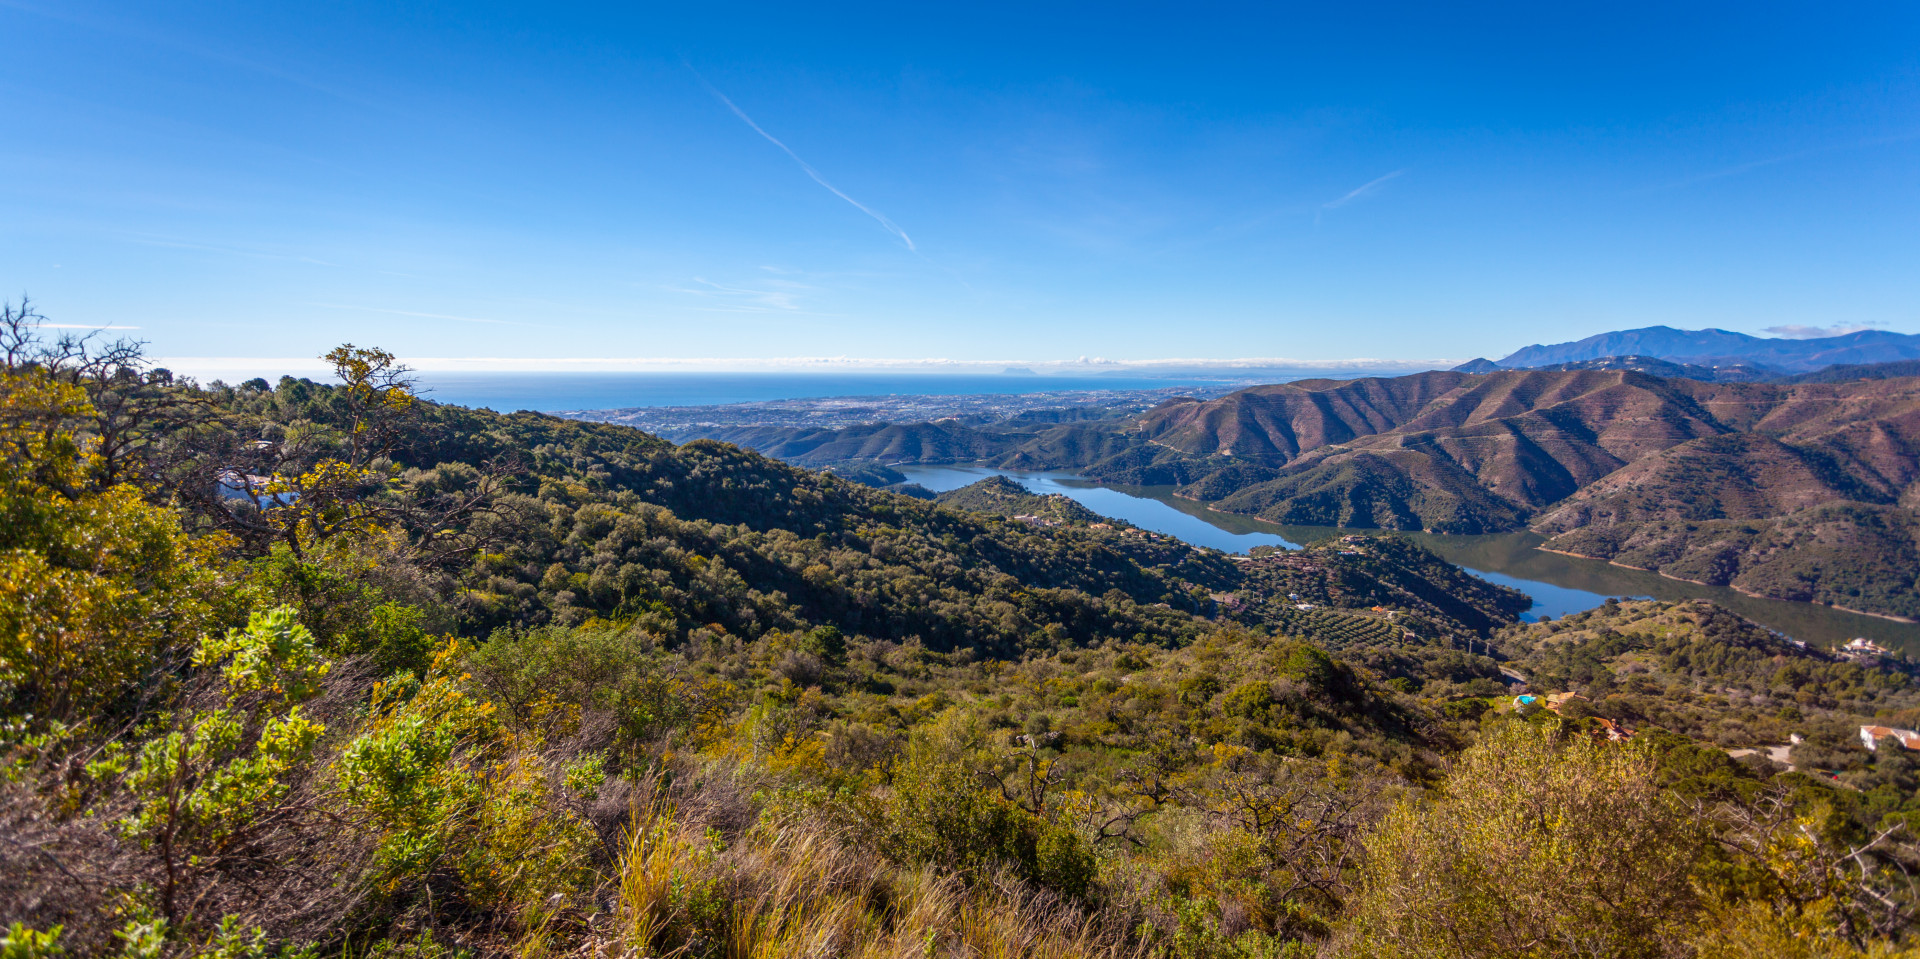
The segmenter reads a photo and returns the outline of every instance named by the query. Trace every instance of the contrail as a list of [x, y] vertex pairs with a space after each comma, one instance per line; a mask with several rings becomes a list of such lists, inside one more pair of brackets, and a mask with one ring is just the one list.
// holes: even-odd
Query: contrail
[[757, 133], [783, 151], [817, 183], [835, 195], [871, 217], [893, 234], [900, 238], [909, 250], [917, 253], [917, 248], [910, 236], [889, 218], [854, 199], [833, 185], [784, 143], [766, 131], [730, 99], [696, 72], [696, 75], [712, 94], [724, 104], [738, 117]]
[[1332, 209], [1342, 206], [1351, 201], [1367, 194], [1386, 182], [1403, 175], [1407, 171], [1403, 169], [1388, 173], [1368, 182], [1337, 199], [1323, 204], [1323, 209]]

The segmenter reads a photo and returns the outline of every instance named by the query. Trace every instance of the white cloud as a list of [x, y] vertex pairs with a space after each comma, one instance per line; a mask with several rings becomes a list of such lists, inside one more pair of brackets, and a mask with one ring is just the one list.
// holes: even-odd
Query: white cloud
[[1869, 323], [1865, 324], [1840, 324], [1824, 327], [1794, 324], [1780, 325], [1765, 328], [1763, 332], [1771, 334], [1777, 337], [1793, 339], [1812, 339], [1839, 336], [1875, 328], [1884, 324]]

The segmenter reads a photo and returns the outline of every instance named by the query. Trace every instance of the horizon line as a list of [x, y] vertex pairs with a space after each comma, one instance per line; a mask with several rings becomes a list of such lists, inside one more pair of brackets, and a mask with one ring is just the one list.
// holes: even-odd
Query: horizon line
[[[463, 357], [402, 357], [399, 361], [418, 373], [610, 373], [633, 372], [770, 373], [841, 373], [866, 372], [908, 374], [962, 373], [992, 375], [1097, 375], [1135, 371], [1173, 374], [1191, 371], [1226, 373], [1279, 369], [1303, 371], [1418, 371], [1449, 368], [1466, 361], [1446, 358], [1409, 360], [1365, 357], [1323, 360], [1278, 357], [1123, 360], [1083, 357], [1071, 360], [958, 360], [943, 358], [867, 358], [841, 356], [749, 358], [701, 357], [581, 357], [577, 358]], [[248, 373], [258, 375], [274, 369], [285, 375], [330, 371], [330, 365], [316, 357], [152, 357], [151, 364], [187, 375]]]

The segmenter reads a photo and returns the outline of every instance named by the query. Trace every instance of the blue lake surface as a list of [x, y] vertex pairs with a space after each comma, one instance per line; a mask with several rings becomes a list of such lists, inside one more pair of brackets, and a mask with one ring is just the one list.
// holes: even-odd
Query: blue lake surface
[[[1463, 565], [1462, 567], [1493, 583], [1521, 591], [1533, 599], [1533, 606], [1520, 617], [1525, 621], [1533, 622], [1545, 617], [1555, 618], [1593, 608], [1602, 604], [1608, 596], [1602, 594], [1537, 580], [1528, 580], [1494, 571], [1477, 569]], [[1652, 598], [1647, 596], [1623, 596], [1620, 598], [1639, 599]]]
[[1039, 495], [1062, 494], [1104, 516], [1125, 520], [1140, 528], [1172, 536], [1194, 545], [1217, 549], [1230, 553], [1246, 553], [1254, 547], [1268, 545], [1294, 549], [1300, 545], [1274, 532], [1235, 532], [1175, 508], [1160, 499], [1128, 493], [1116, 488], [1089, 483], [1069, 473], [1011, 471], [977, 467], [943, 466], [900, 466], [894, 468], [914, 482], [938, 493], [953, 490], [995, 475], [1006, 476]]
[[783, 373], [428, 373], [417, 374], [429, 400], [507, 412], [524, 409], [543, 411], [710, 405], [825, 397], [904, 395], [1012, 394], [1068, 390], [1116, 390], [1149, 389], [1216, 384], [1222, 379], [1110, 376], [897, 374]]
[[[1126, 521], [1141, 528], [1173, 536], [1191, 544], [1232, 553], [1245, 553], [1257, 546], [1297, 548], [1302, 544], [1278, 532], [1231, 529], [1224, 525], [1229, 518], [1205, 516], [1176, 507], [1169, 496], [1144, 495], [1140, 492], [1093, 484], [1068, 473], [1012, 471], [978, 467], [940, 466], [904, 466], [895, 468], [914, 482], [938, 492], [959, 488], [993, 475], [1007, 476], [1038, 494], [1063, 494], [1098, 513]], [[1600, 606], [1608, 596], [1600, 593], [1458, 564], [1492, 582], [1522, 591], [1534, 600], [1534, 606], [1522, 617], [1530, 621], [1544, 615], [1556, 617]], [[1309, 539], [1335, 532], [1315, 530]]]

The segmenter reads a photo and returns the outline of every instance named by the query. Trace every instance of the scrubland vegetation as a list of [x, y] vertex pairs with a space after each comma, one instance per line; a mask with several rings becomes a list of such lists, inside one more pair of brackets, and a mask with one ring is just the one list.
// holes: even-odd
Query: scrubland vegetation
[[[137, 353], [40, 340], [29, 317], [10, 310], [0, 347], [0, 882], [0, 955], [165, 957], [930, 956], [1901, 956], [1916, 908], [1905, 806], [1917, 784], [1901, 753], [1848, 755], [1848, 784], [1732, 759], [1711, 744], [1767, 739], [1799, 719], [1839, 722], [1912, 708], [1902, 666], [1856, 666], [1764, 639], [1712, 607], [1609, 609], [1577, 622], [1511, 627], [1513, 598], [1397, 541], [1232, 560], [1088, 528], [1034, 529], [801, 472], [718, 443], [672, 445], [624, 428], [424, 404], [385, 353], [345, 347], [330, 354], [342, 382], [194, 386], [139, 366]], [[1593, 719], [1510, 710], [1498, 660], [1587, 691], [1594, 710], [1643, 725], [1633, 742], [1607, 743]], [[1286, 591], [1325, 603], [1382, 605], [1398, 628], [1334, 649], [1288, 629]]]

